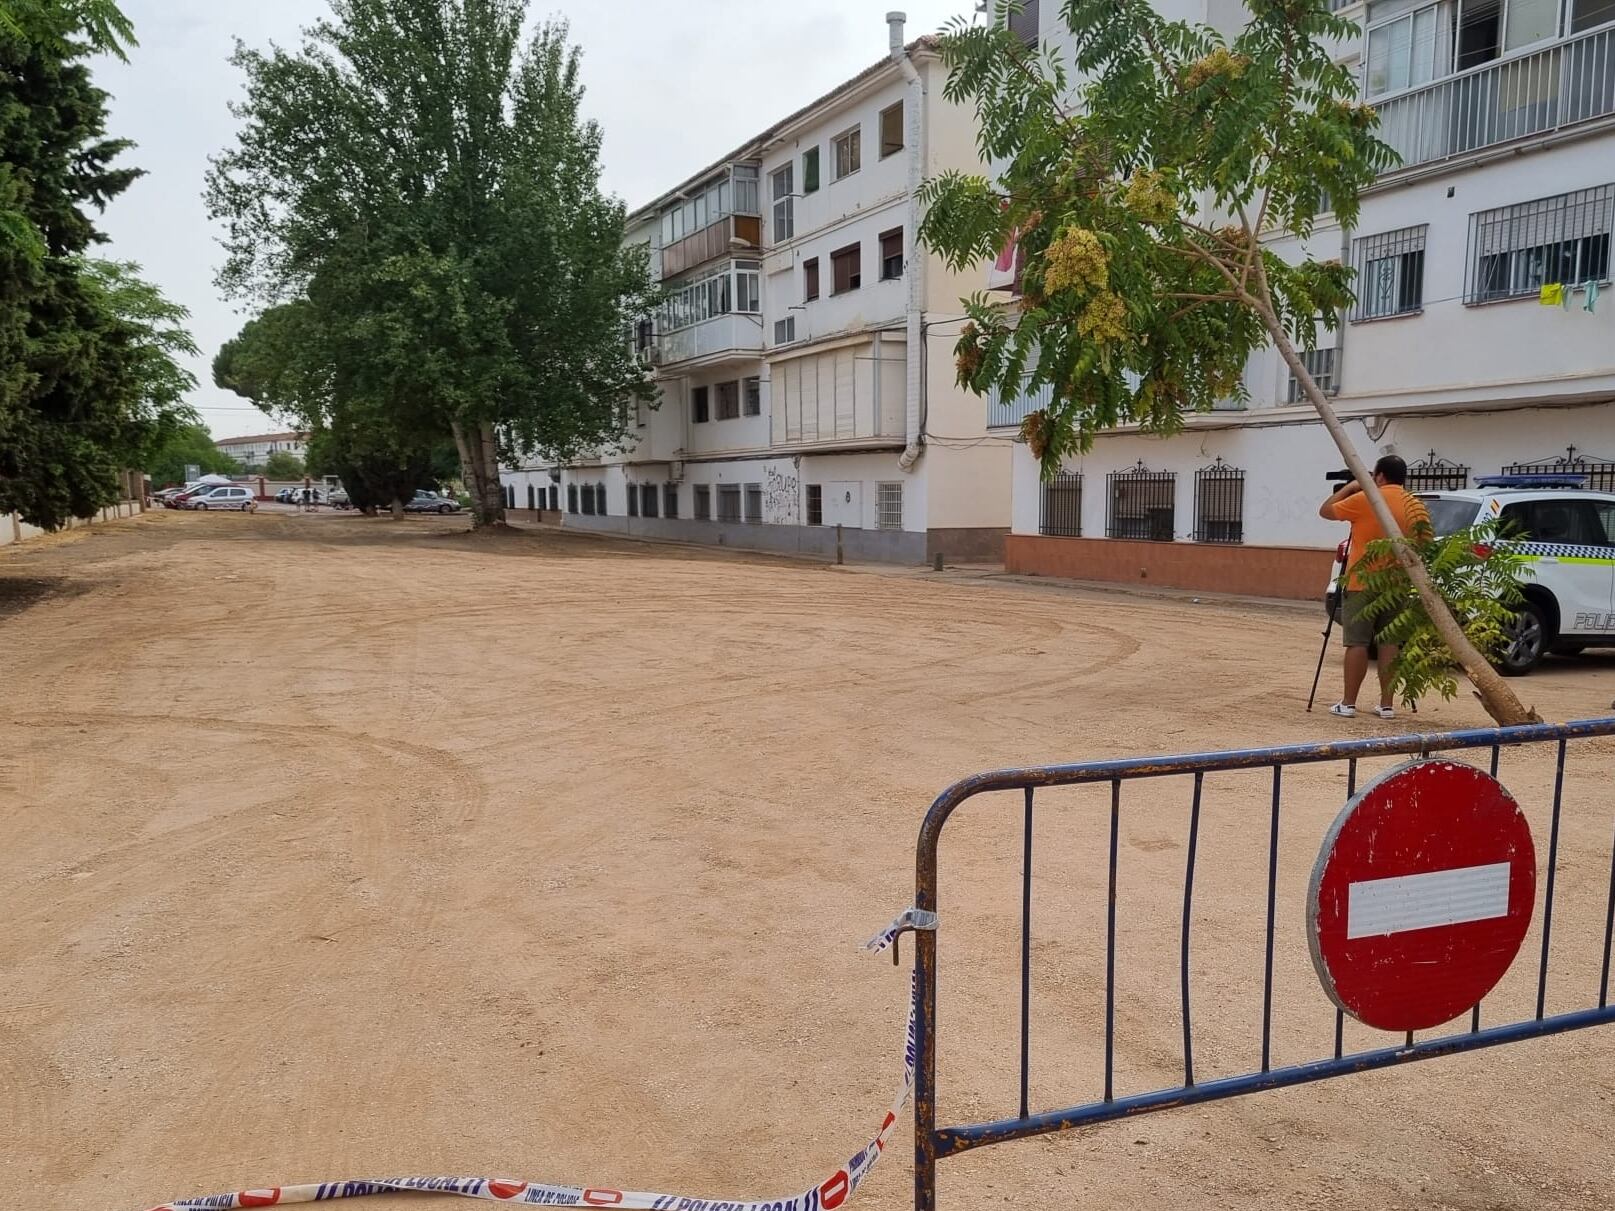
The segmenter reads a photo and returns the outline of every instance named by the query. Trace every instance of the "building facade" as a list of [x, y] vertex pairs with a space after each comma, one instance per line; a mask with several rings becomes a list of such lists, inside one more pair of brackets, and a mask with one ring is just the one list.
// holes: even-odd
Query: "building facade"
[[306, 457], [309, 434], [305, 432], [284, 432], [272, 434], [217, 439], [214, 444], [222, 452], [235, 459], [247, 471], [260, 470], [272, 452], [283, 451], [302, 459]]
[[[1615, 228], [1615, 0], [1337, 0], [1334, 7], [1363, 30], [1338, 56], [1352, 66], [1402, 162], [1365, 194], [1355, 230], [1324, 217], [1305, 251], [1344, 259], [1357, 269], [1358, 304], [1307, 358], [1366, 460], [1397, 453], [1413, 467], [1412, 487], [1472, 487], [1474, 476], [1537, 467], [1585, 472], [1593, 486], [1615, 489], [1615, 298], [1609, 294], [1611, 241]], [[1253, 357], [1245, 376], [1249, 401], [1188, 418], [1185, 432], [1165, 440], [1122, 431], [1106, 435], [1048, 484], [1024, 444], [1013, 447], [1013, 524], [1006, 565], [1021, 572], [1266, 595], [1319, 597], [1343, 528], [1316, 516], [1342, 458], [1273, 349]], [[1246, 17], [1239, 0], [1155, 0], [1158, 11], [1234, 33]], [[1025, 396], [988, 401], [989, 427], [1009, 435], [1040, 401]], [[1041, 0], [1040, 35], [1057, 49], [1066, 33], [1055, 4]], [[1275, 245], [1283, 256], [1301, 253], [1293, 241]]]
[[831, 93], [766, 130], [629, 216], [629, 240], [646, 244], [669, 299], [633, 333], [636, 351], [660, 390], [658, 403], [637, 410], [625, 448], [560, 467], [535, 458], [503, 471], [507, 502], [515, 510], [551, 510], [566, 527], [831, 557], [840, 543], [847, 558], [920, 563], [939, 553], [950, 559], [1001, 559], [1010, 516], [1009, 445], [987, 436], [980, 403], [955, 387], [952, 348], [962, 323], [959, 299], [977, 286], [973, 275], [956, 275], [915, 243], [921, 181], [947, 168], [977, 166], [971, 115], [942, 98], [945, 71], [929, 40], [905, 44], [900, 13], [891, 15], [888, 56]]

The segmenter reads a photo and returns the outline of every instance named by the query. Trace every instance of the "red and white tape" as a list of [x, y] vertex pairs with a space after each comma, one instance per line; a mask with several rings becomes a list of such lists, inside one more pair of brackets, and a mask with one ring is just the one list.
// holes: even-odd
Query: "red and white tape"
[[[833, 1175], [807, 1191], [790, 1197], [755, 1200], [712, 1199], [660, 1193], [524, 1182], [519, 1180], [478, 1177], [408, 1177], [325, 1182], [237, 1191], [231, 1193], [181, 1199], [159, 1205], [150, 1211], [224, 1211], [228, 1209], [285, 1206], [400, 1192], [430, 1193], [522, 1205], [581, 1208], [607, 1207], [648, 1211], [831, 1211], [844, 1206], [875, 1167], [886, 1146], [888, 1136], [911, 1096], [915, 1071], [915, 1024], [917, 1008], [917, 983], [911, 975], [911, 995], [904, 1050], [903, 1075], [890, 1108], [872, 1140]], [[935, 929], [936, 916], [910, 908], [864, 946], [871, 953], [882, 953], [907, 929]]]

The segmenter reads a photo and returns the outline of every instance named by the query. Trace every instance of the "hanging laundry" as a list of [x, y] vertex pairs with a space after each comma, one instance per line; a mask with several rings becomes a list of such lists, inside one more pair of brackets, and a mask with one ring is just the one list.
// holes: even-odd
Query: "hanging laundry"
[[1582, 310], [1590, 313], [1595, 313], [1597, 300], [1600, 292], [1600, 285], [1598, 280], [1594, 279], [1584, 283], [1584, 289], [1586, 293], [1586, 299]]
[[1565, 286], [1561, 283], [1544, 284], [1540, 291], [1539, 301], [1541, 306], [1563, 306], [1566, 301]]

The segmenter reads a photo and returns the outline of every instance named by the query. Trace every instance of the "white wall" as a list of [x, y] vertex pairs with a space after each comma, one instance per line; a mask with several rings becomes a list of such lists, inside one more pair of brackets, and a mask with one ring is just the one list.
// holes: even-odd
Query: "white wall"
[[[1149, 470], [1177, 472], [1175, 530], [1179, 540], [1191, 540], [1194, 527], [1194, 474], [1217, 459], [1245, 471], [1244, 536], [1246, 544], [1328, 548], [1343, 538], [1343, 526], [1317, 518], [1317, 508], [1332, 490], [1323, 477], [1344, 462], [1324, 429], [1317, 421], [1193, 430], [1165, 439], [1123, 433], [1099, 437], [1089, 455], [1069, 462], [1066, 469], [1083, 472], [1083, 537], [1105, 537], [1107, 474], [1133, 468], [1141, 458]], [[1615, 421], [1615, 402], [1595, 406], [1529, 409], [1441, 417], [1416, 415], [1393, 418], [1376, 441], [1363, 420], [1349, 422], [1348, 429], [1359, 452], [1369, 461], [1391, 452], [1414, 464], [1433, 451], [1449, 462], [1470, 465], [1473, 476], [1497, 474], [1504, 464], [1562, 456], [1571, 444], [1589, 454], [1615, 458]], [[1016, 443], [1013, 456], [1015, 534], [1037, 534], [1039, 522], [1040, 483], [1037, 464], [1023, 444]]]

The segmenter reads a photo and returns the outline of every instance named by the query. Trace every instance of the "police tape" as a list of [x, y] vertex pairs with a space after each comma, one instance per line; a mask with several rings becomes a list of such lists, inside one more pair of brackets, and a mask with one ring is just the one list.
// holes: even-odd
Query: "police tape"
[[[917, 976], [911, 974], [910, 1000], [904, 1048], [903, 1075], [890, 1108], [871, 1142], [826, 1180], [802, 1194], [781, 1198], [754, 1200], [717, 1199], [648, 1192], [524, 1182], [519, 1180], [478, 1177], [404, 1177], [325, 1182], [237, 1191], [231, 1193], [181, 1199], [159, 1205], [150, 1211], [224, 1211], [235, 1208], [259, 1208], [303, 1204], [400, 1192], [430, 1193], [522, 1205], [581, 1208], [610, 1207], [638, 1211], [832, 1211], [846, 1205], [875, 1167], [886, 1146], [888, 1136], [911, 1096], [915, 1073], [915, 1035], [918, 1000]], [[910, 908], [863, 946], [874, 955], [889, 949], [904, 931], [936, 928], [936, 914]]]

